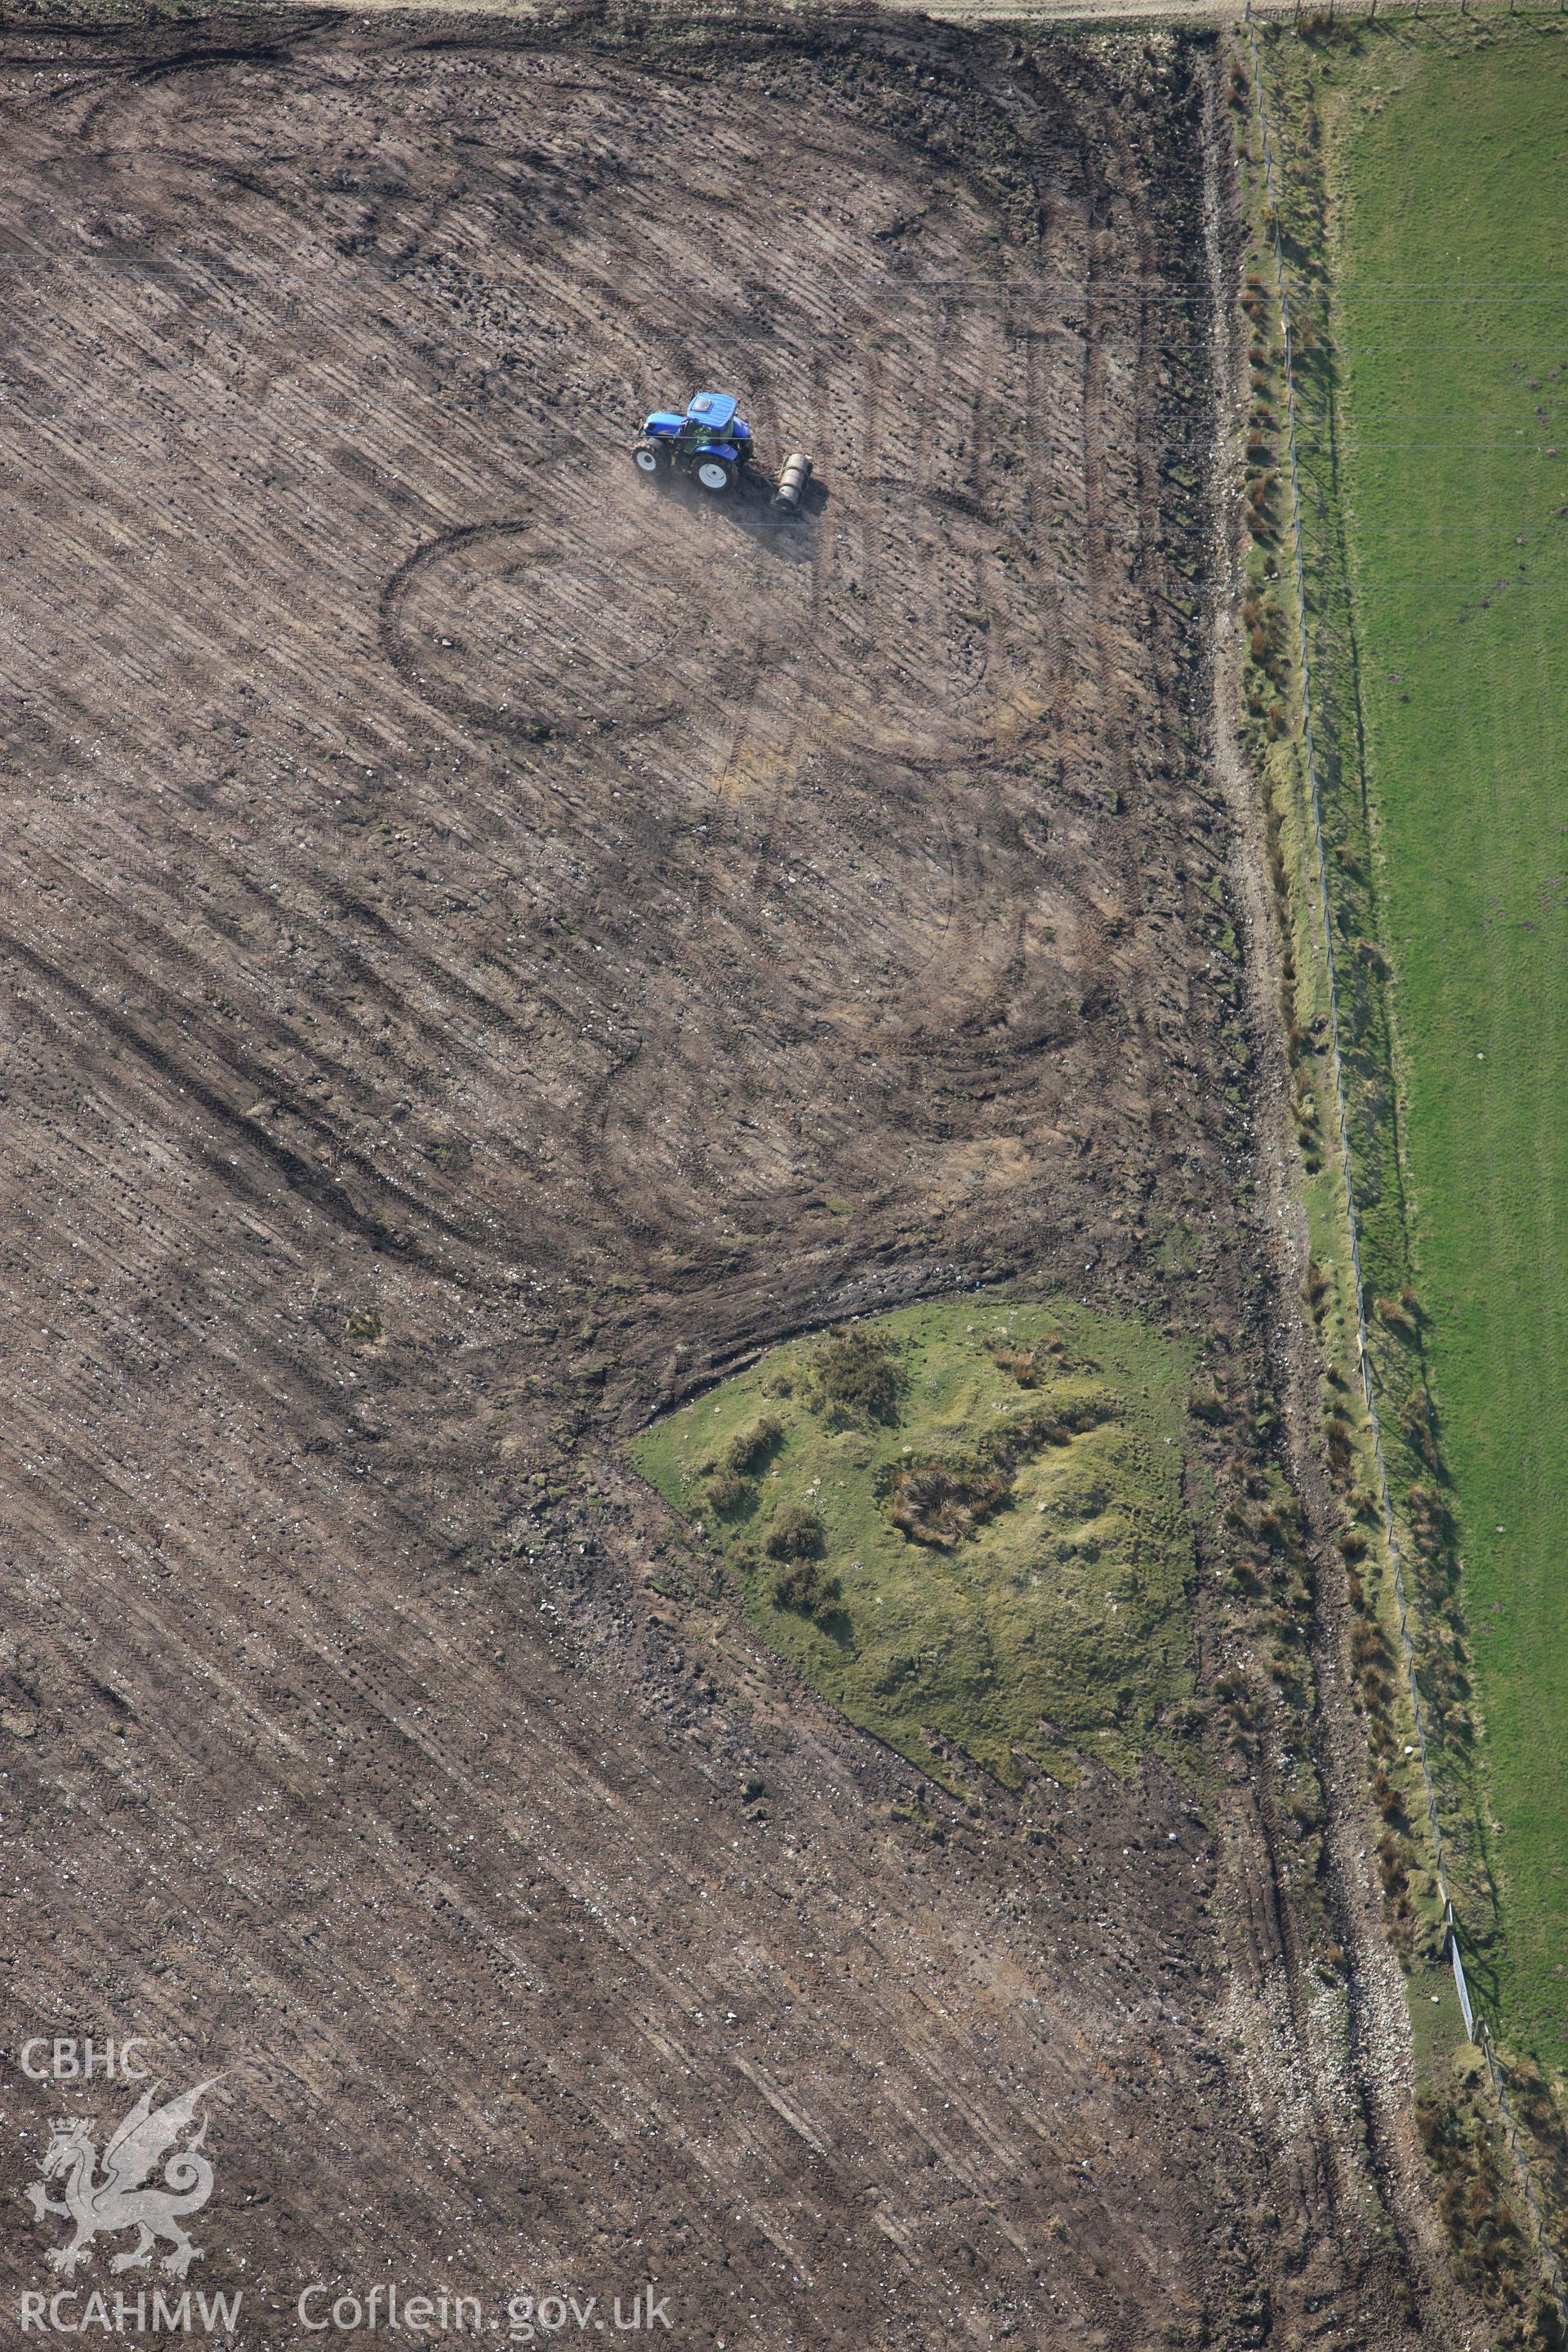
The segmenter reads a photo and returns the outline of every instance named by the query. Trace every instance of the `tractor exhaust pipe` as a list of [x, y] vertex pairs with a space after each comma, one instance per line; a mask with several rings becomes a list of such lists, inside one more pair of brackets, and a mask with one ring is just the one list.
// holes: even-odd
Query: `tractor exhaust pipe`
[[797, 511], [804, 493], [812, 473], [812, 459], [797, 451], [787, 456], [780, 474], [773, 505], [790, 511]]

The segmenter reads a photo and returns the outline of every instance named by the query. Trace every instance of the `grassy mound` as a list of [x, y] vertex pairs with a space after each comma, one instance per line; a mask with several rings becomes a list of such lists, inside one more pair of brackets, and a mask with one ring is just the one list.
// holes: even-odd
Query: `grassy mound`
[[1060, 1772], [1087, 1750], [1124, 1769], [1191, 1695], [1186, 1596], [1194, 1561], [1181, 1491], [1186, 1369], [1177, 1349], [1143, 1328], [1077, 1307], [964, 1302], [912, 1309], [791, 1345], [643, 1434], [634, 1449], [643, 1473], [676, 1507], [703, 1524], [742, 1583], [754, 1622], [849, 1717], [930, 1769], [929, 1731], [942, 1734], [1001, 1779], [1016, 1780], [1020, 1753]]

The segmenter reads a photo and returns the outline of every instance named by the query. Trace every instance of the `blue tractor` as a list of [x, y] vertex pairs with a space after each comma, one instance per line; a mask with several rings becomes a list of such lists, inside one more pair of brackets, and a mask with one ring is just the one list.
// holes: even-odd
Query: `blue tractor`
[[729, 492], [752, 459], [752, 428], [739, 416], [737, 397], [718, 392], [700, 392], [692, 398], [684, 415], [658, 411], [648, 415], [633, 454], [637, 469], [651, 483], [678, 471], [691, 474], [701, 488], [716, 496]]

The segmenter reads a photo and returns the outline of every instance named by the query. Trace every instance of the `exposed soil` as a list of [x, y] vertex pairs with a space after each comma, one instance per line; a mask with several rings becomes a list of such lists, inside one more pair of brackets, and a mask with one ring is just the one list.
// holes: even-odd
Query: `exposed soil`
[[[3, 48], [5, 825], [4, 1460], [8, 1567], [0, 1808], [14, 1836], [0, 1937], [17, 2032], [145, 2034], [171, 2087], [221, 2070], [200, 2286], [245, 2290], [247, 2346], [294, 2345], [300, 2284], [622, 2294], [652, 2277], [685, 2344], [1415, 2344], [1414, 2273], [1364, 2158], [1356, 2083], [1305, 2093], [1298, 1964], [1265, 1802], [1215, 1782], [1202, 1805], [1162, 1768], [957, 1808], [793, 1685], [616, 1456], [617, 1437], [761, 1344], [851, 1310], [1009, 1276], [1236, 1332], [1254, 1317], [1268, 1263], [1232, 1191], [1249, 1163], [1244, 1024], [1225, 920], [1226, 803], [1207, 765], [1203, 478], [1223, 402], [1204, 273], [1205, 47], [1014, 39], [902, 20], [638, 29], [602, 12], [552, 21], [265, 16], [132, 34], [13, 27]], [[821, 486], [799, 520], [636, 478], [629, 427], [706, 380], [740, 389], [767, 456], [810, 450]], [[24, 2183], [68, 2093], [12, 2076]], [[20, 2205], [0, 2253], [16, 2288], [52, 2284]]]

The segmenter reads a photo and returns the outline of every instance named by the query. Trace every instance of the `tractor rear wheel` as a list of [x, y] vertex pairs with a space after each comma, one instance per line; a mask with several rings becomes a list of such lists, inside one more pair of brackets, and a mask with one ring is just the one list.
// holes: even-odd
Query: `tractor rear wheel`
[[736, 469], [730, 462], [712, 456], [705, 456], [698, 461], [695, 468], [696, 478], [700, 485], [706, 490], [716, 495], [728, 491], [734, 483]]
[[668, 451], [654, 443], [641, 443], [633, 450], [634, 464], [641, 474], [650, 481], [668, 472], [670, 461]]

